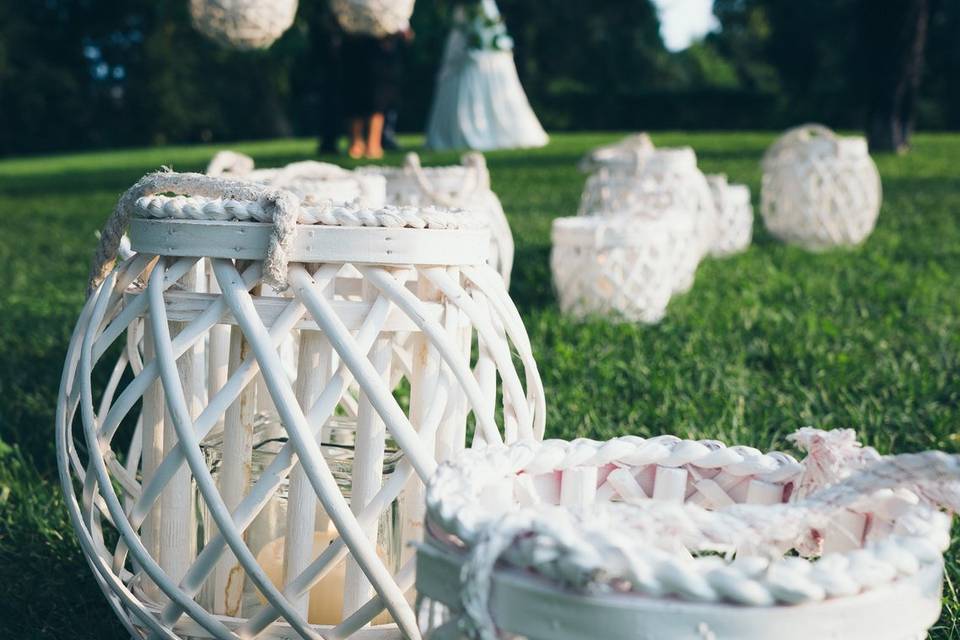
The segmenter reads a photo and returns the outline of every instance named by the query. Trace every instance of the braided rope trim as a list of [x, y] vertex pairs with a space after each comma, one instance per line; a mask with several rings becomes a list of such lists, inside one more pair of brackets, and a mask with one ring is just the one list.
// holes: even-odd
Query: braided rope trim
[[[850, 478], [790, 504], [738, 504], [712, 512], [696, 505], [645, 500], [572, 507], [529, 504], [518, 508], [513, 494], [520, 496], [531, 477], [612, 464], [616, 468], [643, 466], [717, 470], [726, 475], [748, 477], [781, 485], [800, 483], [804, 467], [786, 453], [763, 453], [749, 447], [727, 447], [715, 441], [693, 441], [664, 436], [646, 440], [630, 436], [602, 443], [588, 440], [531, 442], [464, 452], [458, 460], [440, 467], [427, 493], [427, 512], [430, 525], [466, 548], [471, 552], [463, 570], [463, 605], [472, 626], [482, 638], [489, 623], [488, 588], [493, 565], [500, 559], [562, 583], [593, 591], [632, 591], [649, 596], [753, 606], [790, 605], [855, 595], [942, 561], [942, 552], [949, 543], [950, 517], [936, 509], [934, 503], [960, 504], [960, 492], [954, 484], [945, 492], [922, 492], [924, 500], [902, 486], [954, 483], [960, 479], [960, 457], [933, 452], [887, 458], [853, 474]], [[844, 509], [872, 516], [888, 525], [888, 532], [851, 551], [828, 553], [814, 563], [799, 557], [783, 557], [784, 550], [803, 547], [809, 536], [830, 527], [836, 514]], [[753, 551], [730, 562], [717, 555], [693, 557], [685, 549], [726, 553], [743, 548]]]
[[[446, 209], [434, 206], [418, 207], [387, 206], [377, 209], [367, 209], [352, 205], [342, 205], [326, 202], [317, 204], [301, 204], [295, 223], [314, 225], [457, 230], [487, 228], [483, 217], [461, 209]], [[187, 220], [263, 222], [273, 222], [273, 211], [267, 202], [217, 198], [152, 195], [139, 198], [135, 204], [134, 214], [138, 217], [160, 219]]]

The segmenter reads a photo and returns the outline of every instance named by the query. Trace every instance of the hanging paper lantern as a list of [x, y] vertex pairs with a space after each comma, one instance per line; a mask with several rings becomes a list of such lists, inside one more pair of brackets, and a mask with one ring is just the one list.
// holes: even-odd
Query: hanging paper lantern
[[292, 26], [297, 10], [298, 4], [297, 0], [190, 0], [190, 11], [193, 23], [196, 29], [213, 40], [227, 47], [243, 50], [250, 50], [267, 48]]
[[331, 0], [330, 5], [337, 20], [342, 29], [350, 34], [367, 35], [381, 37], [404, 31], [409, 28], [409, 21], [414, 9], [414, 0]]

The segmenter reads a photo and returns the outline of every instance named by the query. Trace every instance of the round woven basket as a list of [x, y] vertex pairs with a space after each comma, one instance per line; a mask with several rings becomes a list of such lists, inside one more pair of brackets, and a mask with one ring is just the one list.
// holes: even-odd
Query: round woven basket
[[785, 453], [763, 453], [753, 448], [664, 436], [649, 439], [627, 436], [604, 442], [585, 440], [526, 443], [466, 452], [438, 470], [427, 492], [428, 539], [418, 552], [419, 623], [425, 638], [516, 638], [563, 640], [588, 637], [627, 639], [737, 640], [833, 638], [852, 640], [917, 640], [939, 616], [944, 550], [950, 541], [950, 517], [938, 508], [959, 503], [960, 457], [933, 452], [884, 458], [856, 444], [852, 431], [802, 430], [793, 437], [809, 454], [801, 464]]
[[717, 257], [729, 256], [746, 250], [751, 242], [754, 215], [750, 199], [750, 191], [746, 185], [729, 184], [725, 175], [709, 175], [707, 177], [714, 200], [716, 218], [714, 239], [710, 249], [710, 254]]
[[761, 211], [765, 224], [772, 234], [784, 241], [812, 250], [857, 245], [867, 238], [876, 224], [881, 204], [881, 182], [876, 166], [869, 155], [866, 141], [861, 137], [840, 137], [821, 125], [805, 125], [788, 131], [771, 146], [764, 156], [761, 201]]

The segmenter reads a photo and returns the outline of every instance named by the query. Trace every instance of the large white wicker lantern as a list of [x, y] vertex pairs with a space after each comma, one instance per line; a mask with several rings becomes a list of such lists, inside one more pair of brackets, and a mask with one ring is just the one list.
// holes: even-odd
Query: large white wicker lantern
[[940, 615], [945, 551], [950, 542], [950, 515], [940, 510], [960, 507], [960, 456], [934, 452], [880, 458], [872, 449], [858, 448], [851, 431], [827, 432], [805, 429], [796, 435], [810, 452], [802, 464], [786, 454], [666, 436], [647, 439], [629, 436], [606, 441], [549, 441], [467, 451], [439, 469], [428, 490], [426, 542], [418, 549], [418, 616], [425, 639], [579, 640], [583, 638], [706, 640], [801, 640], [834, 638], [848, 640], [912, 640], [923, 637]]
[[460, 165], [433, 167], [422, 167], [417, 153], [408, 153], [402, 168], [375, 166], [363, 167], [357, 173], [386, 178], [386, 203], [398, 206], [425, 206], [432, 205], [451, 208], [464, 208], [485, 216], [491, 235], [491, 246], [489, 262], [501, 275], [508, 286], [514, 257], [514, 243], [511, 230], [499, 199], [491, 187], [489, 171], [483, 155], [475, 152], [464, 154]]
[[861, 137], [841, 137], [822, 125], [805, 125], [788, 131], [767, 150], [763, 160], [763, 177], [761, 199], [761, 212], [769, 232], [782, 240], [813, 250], [860, 244], [872, 231], [878, 217], [881, 201], [881, 182], [876, 166], [869, 155], [866, 141]]
[[309, 202], [331, 201], [341, 204], [352, 203], [368, 208], [380, 208], [387, 204], [386, 181], [384, 177], [366, 172], [345, 169], [337, 165], [309, 160], [296, 162], [277, 168], [254, 169], [254, 160], [248, 156], [231, 151], [221, 151], [216, 154], [206, 169], [207, 175], [239, 178], [290, 191]]
[[[581, 318], [590, 314], [610, 314], [623, 320], [656, 323], [664, 316], [678, 277], [677, 269], [686, 269], [676, 260], [686, 249], [677, 243], [694, 232], [692, 218], [680, 215], [650, 218], [622, 215], [618, 216], [580, 216], [554, 219], [552, 227], [551, 269], [554, 285], [562, 311]], [[678, 225], [687, 222], [686, 231], [678, 230]]]
[[716, 218], [714, 238], [710, 250], [711, 255], [721, 257], [738, 253], [747, 249], [752, 240], [753, 214], [749, 189], [746, 185], [730, 184], [725, 175], [709, 175], [707, 178], [714, 201]]
[[243, 50], [262, 49], [268, 47], [290, 28], [294, 21], [298, 5], [297, 0], [190, 0], [189, 4], [192, 21], [197, 30], [218, 43], [233, 48]]
[[[124, 195], [104, 232], [91, 292], [71, 339], [62, 379], [56, 425], [59, 468], [71, 518], [98, 583], [132, 636], [245, 638], [420, 637], [410, 603], [414, 564], [409, 543], [422, 535], [423, 485], [438, 463], [464, 448], [471, 428], [475, 444], [543, 437], [544, 393], [523, 324], [498, 275], [486, 264], [487, 232], [479, 218], [467, 212], [425, 208], [368, 208], [306, 203], [292, 193], [247, 182], [189, 174], [148, 175]], [[106, 269], [128, 219], [132, 255], [110, 273]], [[293, 334], [300, 347], [290, 372], [278, 349]]]

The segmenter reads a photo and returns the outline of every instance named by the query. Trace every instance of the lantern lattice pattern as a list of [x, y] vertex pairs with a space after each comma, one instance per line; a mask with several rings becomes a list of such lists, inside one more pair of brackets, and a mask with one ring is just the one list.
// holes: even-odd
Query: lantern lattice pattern
[[[290, 193], [240, 181], [169, 173], [150, 175], [125, 195], [104, 233], [99, 263], [110, 259], [128, 215], [133, 255], [108, 274], [84, 305], [67, 354], [57, 412], [58, 461], [70, 515], [97, 581], [132, 636], [237, 638], [419, 637], [407, 594], [413, 584], [413, 552], [405, 550], [394, 572], [385, 564], [378, 542], [380, 514], [400, 500], [402, 541], [418, 540], [422, 525], [423, 483], [438, 463], [464, 447], [469, 425], [475, 426], [474, 443], [543, 437], [544, 393], [522, 322], [498, 275], [486, 265], [487, 230], [468, 212], [307, 206]], [[319, 443], [322, 431], [346, 406], [355, 423], [350, 497], [344, 496]], [[253, 548], [251, 529], [284, 493], [286, 518], [272, 524], [284, 536], [281, 571], [261, 566], [264, 550]], [[308, 593], [343, 562], [343, 615], [325, 626], [312, 623]], [[274, 414], [271, 458], [255, 460], [256, 415]], [[300, 345], [293, 380], [285, 369], [278, 347], [293, 333]], [[332, 523], [330, 545], [316, 547], [321, 514]], [[383, 460], [388, 439], [399, 449], [388, 467]], [[121, 354], [115, 365], [104, 361], [119, 343]], [[211, 526], [195, 535], [200, 511]], [[218, 463], [216, 478], [210, 465], [212, 447]], [[375, 617], [386, 608], [394, 623]]]
[[583, 157], [578, 165], [579, 170], [588, 174], [604, 169], [619, 171], [637, 172], [643, 165], [654, 149], [652, 141], [647, 133], [638, 133], [629, 136], [615, 143], [595, 148]]
[[940, 510], [959, 506], [960, 456], [931, 452], [882, 458], [872, 449], [859, 447], [851, 430], [827, 432], [804, 428], [793, 436], [810, 452], [802, 464], [784, 453], [763, 453], [750, 447], [661, 436], [649, 439], [627, 436], [604, 442], [555, 440], [468, 451], [438, 470], [427, 493], [427, 536], [417, 555], [418, 616], [425, 639], [580, 640], [603, 628], [603, 637], [768, 640], [772, 629], [782, 639], [841, 638], [852, 640], [916, 640], [939, 618], [944, 567], [943, 552], [950, 544], [950, 516]]
[[679, 215], [647, 219], [630, 216], [583, 216], [554, 219], [552, 229], [551, 267], [554, 285], [563, 311], [579, 317], [594, 313], [613, 314], [627, 320], [655, 323], [663, 318], [677, 277], [676, 244], [685, 235], [675, 229], [677, 224], [686, 221], [688, 234], [693, 232], [693, 220], [688, 216]]
[[866, 141], [860, 137], [841, 137], [821, 125], [805, 125], [788, 131], [769, 148], [763, 159], [763, 177], [761, 197], [761, 211], [765, 224], [772, 234], [784, 241], [812, 250], [818, 250], [836, 246], [854, 246], [865, 240], [875, 226], [881, 203], [881, 180], [875, 164], [869, 155]]
[[728, 183], [726, 175], [709, 175], [708, 181], [714, 200], [716, 216], [715, 233], [710, 252], [713, 256], [720, 257], [732, 255], [746, 250], [752, 241], [753, 213], [748, 186]]
[[499, 199], [491, 188], [489, 172], [483, 154], [473, 152], [464, 155], [461, 164], [441, 167], [422, 167], [417, 153], [407, 154], [403, 168], [373, 166], [360, 168], [359, 174], [386, 177], [386, 196], [388, 204], [399, 206], [425, 206], [432, 205], [451, 208], [464, 208], [485, 216], [491, 235], [491, 250], [488, 263], [500, 273], [508, 287], [514, 256], [514, 243], [511, 230]]
[[404, 31], [409, 28], [409, 21], [414, 9], [414, 0], [331, 0], [331, 8], [341, 28], [348, 33], [381, 37]]
[[348, 170], [333, 164], [314, 161], [300, 161], [278, 168], [254, 169], [254, 160], [248, 156], [231, 151], [221, 151], [216, 154], [207, 167], [206, 175], [239, 178], [290, 191], [312, 204], [327, 200], [340, 204], [354, 203], [367, 208], [380, 208], [386, 204], [386, 181], [383, 177], [367, 172]]
[[192, 20], [196, 29], [213, 40], [225, 46], [242, 50], [262, 49], [268, 47], [290, 28], [294, 21], [298, 5], [297, 0], [190, 0], [189, 6]]

